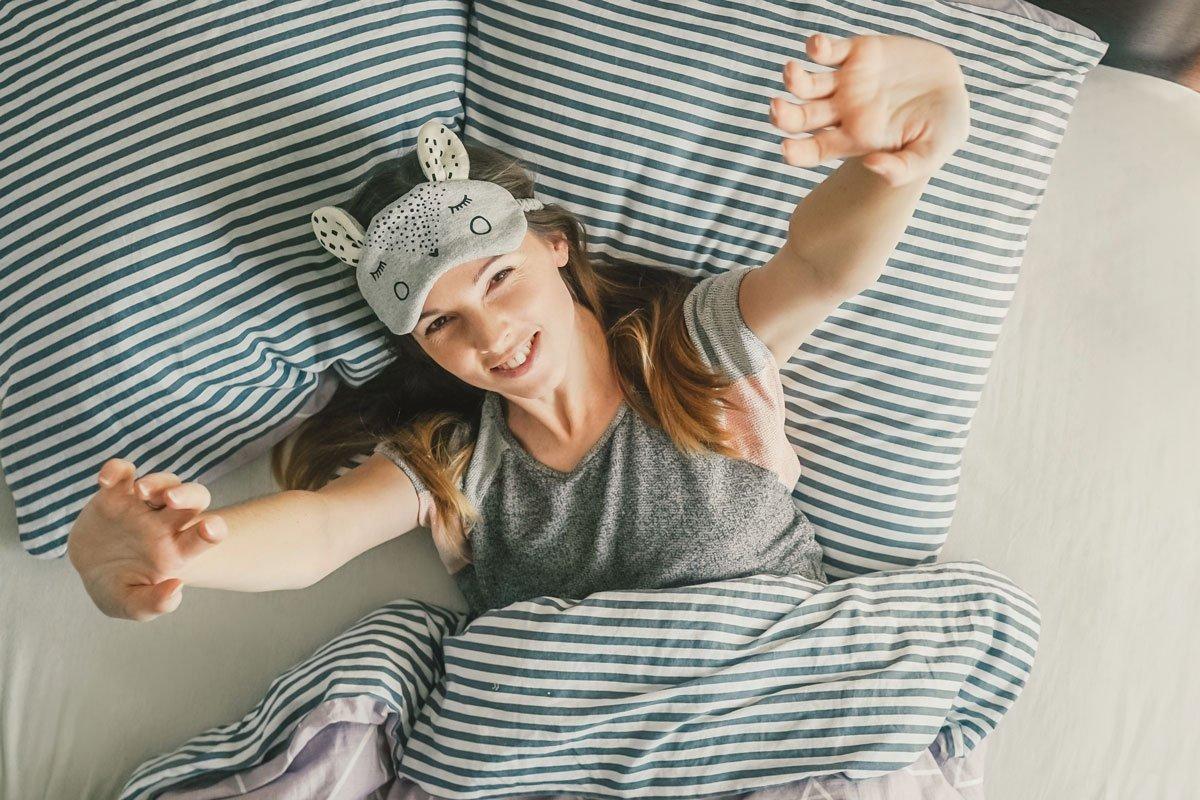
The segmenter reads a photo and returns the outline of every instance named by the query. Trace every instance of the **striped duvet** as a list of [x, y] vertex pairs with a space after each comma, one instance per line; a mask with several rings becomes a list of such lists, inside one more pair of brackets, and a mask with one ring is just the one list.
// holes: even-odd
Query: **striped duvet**
[[476, 618], [416, 601], [398, 600], [374, 612], [273, 682], [263, 700], [240, 721], [211, 730], [136, 769], [121, 793], [121, 800], [149, 798], [497, 798], [523, 795], [616, 798], [982, 797], [980, 747], [1019, 694], [1032, 670], [1040, 620], [1035, 602], [1004, 576], [973, 561], [874, 573], [823, 585], [803, 578], [767, 574], [669, 589], [601, 592], [578, 601], [543, 597], [488, 611]]

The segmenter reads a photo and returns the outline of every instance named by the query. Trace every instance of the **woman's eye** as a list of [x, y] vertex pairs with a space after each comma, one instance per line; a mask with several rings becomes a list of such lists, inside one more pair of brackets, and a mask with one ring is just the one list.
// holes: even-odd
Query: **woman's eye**
[[[440, 316], [433, 321], [425, 330], [425, 335], [430, 335], [445, 326], [437, 324], [447, 318], [444, 316]], [[494, 283], [498, 283], [497, 278], [506, 277], [507, 273], [514, 271], [515, 267], [510, 267], [501, 270], [494, 275], [491, 280]]]

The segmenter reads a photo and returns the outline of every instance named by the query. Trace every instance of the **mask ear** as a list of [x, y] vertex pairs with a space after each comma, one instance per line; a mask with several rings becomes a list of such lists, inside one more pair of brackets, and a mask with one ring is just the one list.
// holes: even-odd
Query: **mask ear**
[[361, 225], [347, 212], [337, 206], [324, 206], [314, 211], [311, 218], [313, 230], [324, 248], [352, 268], [357, 268], [360, 259], [365, 238], [365, 232]]
[[416, 148], [421, 168], [428, 181], [467, 180], [470, 170], [469, 157], [464, 145], [455, 132], [436, 119], [430, 119], [418, 129]]

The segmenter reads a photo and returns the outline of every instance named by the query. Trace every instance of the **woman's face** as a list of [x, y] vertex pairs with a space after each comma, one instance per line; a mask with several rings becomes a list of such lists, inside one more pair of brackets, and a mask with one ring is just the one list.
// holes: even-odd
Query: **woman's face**
[[[565, 238], [547, 242], [528, 230], [519, 250], [459, 264], [441, 275], [434, 283], [412, 335], [428, 355], [444, 369], [470, 385], [502, 394], [533, 398], [544, 397], [561, 383], [575, 330], [575, 303], [558, 270], [567, 264], [568, 250]], [[522, 374], [509, 376], [490, 369], [521, 350], [537, 333], [537, 340]]]

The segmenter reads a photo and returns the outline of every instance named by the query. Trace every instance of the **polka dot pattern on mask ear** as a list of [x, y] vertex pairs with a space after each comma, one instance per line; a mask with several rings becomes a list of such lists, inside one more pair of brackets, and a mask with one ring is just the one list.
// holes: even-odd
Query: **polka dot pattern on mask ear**
[[311, 216], [311, 224], [320, 241], [327, 251], [338, 257], [344, 264], [355, 266], [360, 262], [355, 256], [364, 243], [345, 227], [345, 221], [331, 218], [326, 214], [313, 212]]
[[[453, 165], [453, 168], [447, 167], [447, 180], [460, 179], [460, 173], [463, 166], [459, 163], [457, 150], [451, 147], [451, 140], [447, 135], [445, 149], [443, 154], [443, 158], [448, 154]], [[442, 134], [448, 134], [447, 130], [444, 126], [439, 129]]]

